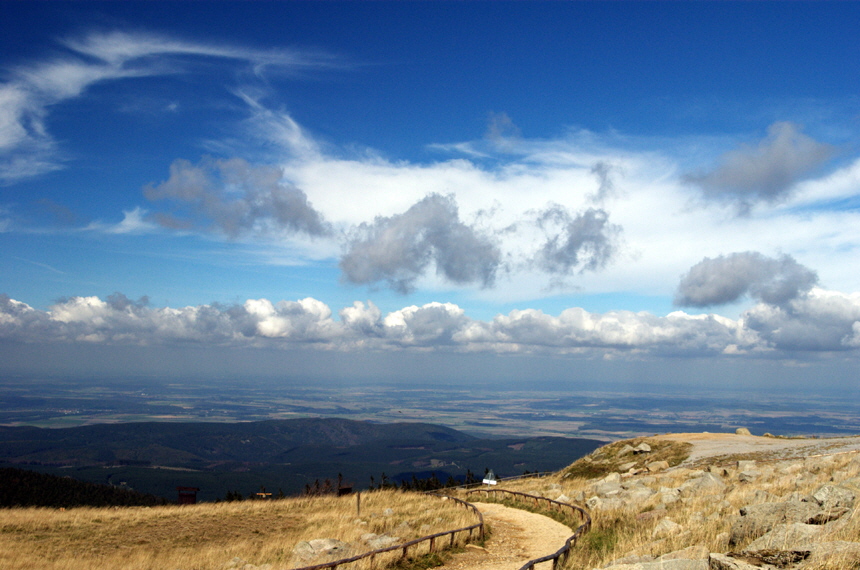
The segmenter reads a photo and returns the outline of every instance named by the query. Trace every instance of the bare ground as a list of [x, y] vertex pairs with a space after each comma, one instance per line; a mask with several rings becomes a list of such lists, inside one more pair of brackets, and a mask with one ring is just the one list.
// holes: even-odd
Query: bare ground
[[720, 459], [731, 460], [746, 457], [759, 460], [800, 458], [860, 451], [860, 436], [819, 439], [789, 439], [748, 435], [739, 435], [731, 433], [686, 433], [682, 434], [669, 434], [657, 436], [652, 439], [688, 442], [694, 446], [689, 458], [683, 462], [682, 466], [694, 465], [705, 460], [718, 463]]
[[[568, 527], [545, 516], [498, 504], [484, 503], [474, 503], [484, 516], [484, 521], [492, 528], [492, 533], [484, 548], [467, 547], [465, 552], [452, 556], [446, 564], [440, 568], [444, 570], [517, 570], [530, 560], [554, 553], [561, 548], [574, 531]], [[552, 562], [546, 562], [535, 567], [550, 570]]]

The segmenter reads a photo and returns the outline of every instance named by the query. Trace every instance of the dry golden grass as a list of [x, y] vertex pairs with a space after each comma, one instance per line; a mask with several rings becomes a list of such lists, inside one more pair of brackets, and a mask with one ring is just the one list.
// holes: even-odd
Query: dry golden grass
[[[319, 538], [334, 538], [350, 544], [355, 554], [370, 550], [360, 539], [364, 533], [393, 534], [406, 541], [417, 537], [471, 525], [477, 520], [470, 511], [449, 501], [420, 494], [391, 491], [361, 493], [361, 517], [357, 517], [356, 496], [292, 499], [146, 508], [104, 509], [84, 508], [64, 510], [33, 508], [0, 510], [0, 568], [7, 570], [81, 570], [202, 570], [223, 569], [235, 556], [255, 565], [273, 564], [273, 568], [287, 568], [311, 564], [293, 558], [293, 548], [301, 541]], [[386, 509], [394, 513], [386, 516]]]

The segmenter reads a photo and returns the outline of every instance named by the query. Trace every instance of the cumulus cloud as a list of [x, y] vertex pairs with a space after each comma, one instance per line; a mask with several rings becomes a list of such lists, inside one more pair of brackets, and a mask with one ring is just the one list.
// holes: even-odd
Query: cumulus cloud
[[675, 297], [675, 304], [683, 306], [706, 307], [734, 302], [746, 295], [770, 305], [782, 306], [808, 292], [818, 282], [816, 273], [800, 264], [789, 255], [784, 255], [778, 258], [770, 258], [758, 252], [739, 252], [711, 259], [706, 257], [681, 278]]
[[306, 346], [339, 351], [374, 350], [433, 350], [494, 353], [611, 355], [738, 356], [745, 354], [795, 358], [799, 352], [850, 352], [860, 348], [860, 295], [813, 289], [802, 297], [795, 298], [783, 307], [760, 303], [735, 320], [715, 315], [693, 315], [678, 311], [663, 317], [644, 312], [618, 311], [592, 313], [580, 308], [568, 308], [555, 317], [536, 309], [515, 310], [487, 321], [471, 319], [460, 306], [450, 303], [428, 303], [422, 306], [410, 306], [384, 314], [372, 303], [357, 302], [339, 311], [340, 321], [333, 320], [331, 308], [315, 298], [274, 302], [263, 298], [232, 305], [205, 305], [177, 308], [151, 307], [146, 297], [135, 301], [117, 293], [104, 300], [94, 297], [74, 297], [60, 301], [44, 312], [0, 294], [0, 340], [32, 343], [93, 343], [109, 345], [162, 345], [191, 344], [208, 346], [290, 348]]
[[182, 58], [217, 58], [249, 65], [257, 75], [270, 68], [287, 69], [316, 68], [334, 65], [334, 58], [322, 53], [281, 50], [257, 50], [231, 46], [189, 42], [155, 34], [113, 32], [109, 33], [92, 33], [83, 37], [66, 39], [62, 42], [69, 51], [68, 55], [20, 66], [10, 71], [8, 81], [0, 85], [0, 183], [9, 183], [61, 168], [63, 157], [47, 127], [46, 120], [52, 106], [81, 95], [92, 85], [105, 81], [173, 73], [186, 66]]
[[253, 166], [241, 159], [220, 160], [205, 158], [197, 166], [182, 158], [171, 164], [169, 180], [143, 189], [145, 196], [152, 201], [169, 200], [177, 206], [176, 211], [168, 213], [160, 212], [154, 217], [160, 225], [173, 229], [203, 228], [217, 230], [234, 239], [244, 234], [263, 235], [284, 232], [321, 236], [330, 234], [331, 230], [320, 213], [313, 208], [304, 192], [282, 181], [280, 169], [266, 166]]
[[846, 294], [839, 292], [827, 291], [815, 288], [809, 294], [793, 300], [785, 306], [778, 306], [767, 304], [759, 304], [745, 312], [742, 317], [746, 327], [759, 335], [762, 340], [774, 348], [785, 351], [842, 351], [860, 347], [860, 294]]
[[539, 214], [537, 218], [537, 225], [549, 235], [538, 252], [536, 258], [536, 264], [542, 270], [548, 273], [565, 276], [575, 271], [594, 271], [604, 268], [614, 257], [618, 248], [617, 239], [622, 228], [608, 222], [609, 214], [602, 209], [590, 208], [574, 217], [563, 207], [555, 203]]
[[406, 212], [388, 217], [377, 217], [372, 224], [363, 223], [352, 231], [340, 263], [345, 280], [358, 284], [372, 284], [384, 281], [395, 290], [405, 293], [413, 290], [415, 282], [432, 262], [438, 275], [451, 282], [458, 284], [478, 283], [485, 288], [492, 285], [501, 262], [500, 251], [490, 238], [460, 220], [457, 205], [453, 197], [431, 194], [409, 208]]
[[789, 122], [777, 122], [770, 126], [766, 137], [756, 146], [745, 145], [723, 155], [717, 168], [709, 172], [686, 175], [685, 180], [700, 187], [706, 198], [735, 202], [741, 213], [745, 213], [757, 202], [775, 203], [785, 198], [791, 190], [793, 185], [832, 157], [833, 151], [831, 146], [821, 143], [802, 133], [797, 125]]

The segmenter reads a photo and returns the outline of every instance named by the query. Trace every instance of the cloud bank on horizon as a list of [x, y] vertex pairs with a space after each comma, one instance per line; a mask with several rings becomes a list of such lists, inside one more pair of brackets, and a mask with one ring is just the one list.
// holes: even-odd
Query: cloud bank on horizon
[[[802, 357], [811, 354], [860, 355], [860, 299], [856, 278], [860, 248], [857, 206], [860, 195], [860, 158], [793, 120], [774, 119], [741, 136], [636, 136], [571, 127], [552, 137], [528, 138], [513, 115], [489, 111], [485, 136], [452, 142], [424, 141], [422, 158], [390, 157], [382, 151], [333, 142], [301, 123], [278, 99], [274, 84], [318, 73], [361, 74], [360, 66], [322, 51], [256, 48], [181, 40], [166, 34], [111, 31], [64, 37], [61, 55], [9, 63], [0, 90], [0, 180], [7, 190], [0, 198], [0, 235], [12, 240], [121, 239], [125, 249], [135, 240], [155, 236], [167, 243], [194, 243], [196, 260], [227, 247], [243, 253], [242, 264], [336, 269], [339, 278], [321, 285], [301, 276], [292, 288], [307, 288], [295, 301], [262, 298], [231, 281], [229, 266], [221, 272], [233, 294], [213, 303], [204, 298], [180, 307], [155, 306], [146, 296], [135, 302], [123, 295], [52, 293], [55, 300], [43, 309], [17, 293], [0, 296], [0, 338], [6, 342], [162, 345], [173, 343], [241, 347], [311, 347], [329, 350], [424, 350], [543, 354]], [[185, 155], [158, 155], [147, 170], [105, 200], [70, 200], [62, 177], [75, 172], [82, 153], [53, 131], [67, 106], [132, 94], [135, 80], [173, 81], [177, 78], [205, 83], [208, 106], [230, 109], [226, 119], [212, 115], [219, 128], [199, 131]], [[34, 188], [55, 220], [68, 211], [69, 225], [32, 222], [18, 204]], [[551, 313], [566, 297], [610, 296], [622, 306], [601, 311], [569, 306]], [[387, 304], [357, 301], [338, 310], [316, 297], [354, 295], [356, 291], [385, 299]], [[15, 258], [57, 273], [60, 287], [69, 273], [23, 246]], [[69, 284], [74, 291], [100, 277], [99, 290], [110, 289], [111, 270], [98, 270]], [[636, 306], [641, 298], [662, 298], [665, 315]], [[477, 305], [497, 315], [488, 319], [472, 318], [463, 307]], [[169, 103], [158, 115], [182, 114], [184, 105]], [[419, 294], [441, 300], [409, 303]], [[4, 286], [27, 289], [9, 276]], [[524, 304], [533, 307], [501, 311], [502, 306]], [[681, 309], [724, 311], [696, 315]], [[66, 203], [87, 212], [77, 217]]]

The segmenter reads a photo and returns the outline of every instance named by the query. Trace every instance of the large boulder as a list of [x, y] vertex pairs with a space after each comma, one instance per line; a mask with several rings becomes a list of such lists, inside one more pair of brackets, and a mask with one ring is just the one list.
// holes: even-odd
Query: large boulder
[[740, 512], [741, 516], [735, 519], [731, 527], [731, 533], [730, 544], [735, 545], [748, 538], [755, 538], [764, 534], [779, 524], [800, 522], [805, 523], [813, 518], [821, 510], [817, 504], [799, 501], [787, 501], [776, 503], [766, 503], [744, 506]]
[[724, 554], [714, 553], [710, 553], [708, 570], [762, 570], [762, 568], [774, 568], [773, 566], [767, 565], [763, 566], [750, 564], [746, 562]]
[[680, 493], [685, 496], [700, 496], [715, 495], [723, 493], [727, 486], [719, 477], [711, 473], [705, 473], [694, 479], [689, 480], [680, 486]]
[[818, 525], [812, 525], [801, 523], [777, 524], [773, 529], [754, 541], [746, 547], [746, 551], [751, 552], [766, 550], [776, 550], [789, 549], [798, 545], [814, 542], [823, 531], [822, 527]]
[[308, 541], [299, 542], [293, 549], [293, 554], [303, 561], [311, 561], [319, 558], [332, 559], [330, 560], [345, 558], [350, 555], [350, 546], [346, 543], [335, 539], [327, 538], [322, 539], [315, 539]]
[[824, 509], [844, 508], [849, 509], [854, 506], [855, 498], [855, 493], [844, 487], [831, 485], [824, 485], [814, 492], [812, 497], [818, 505]]
[[838, 560], [845, 568], [857, 568], [860, 564], [860, 543], [856, 542], [838, 541], [831, 542], [819, 542], [804, 546], [810, 548], [811, 554], [806, 563], [812, 568], [822, 566], [828, 561]]

